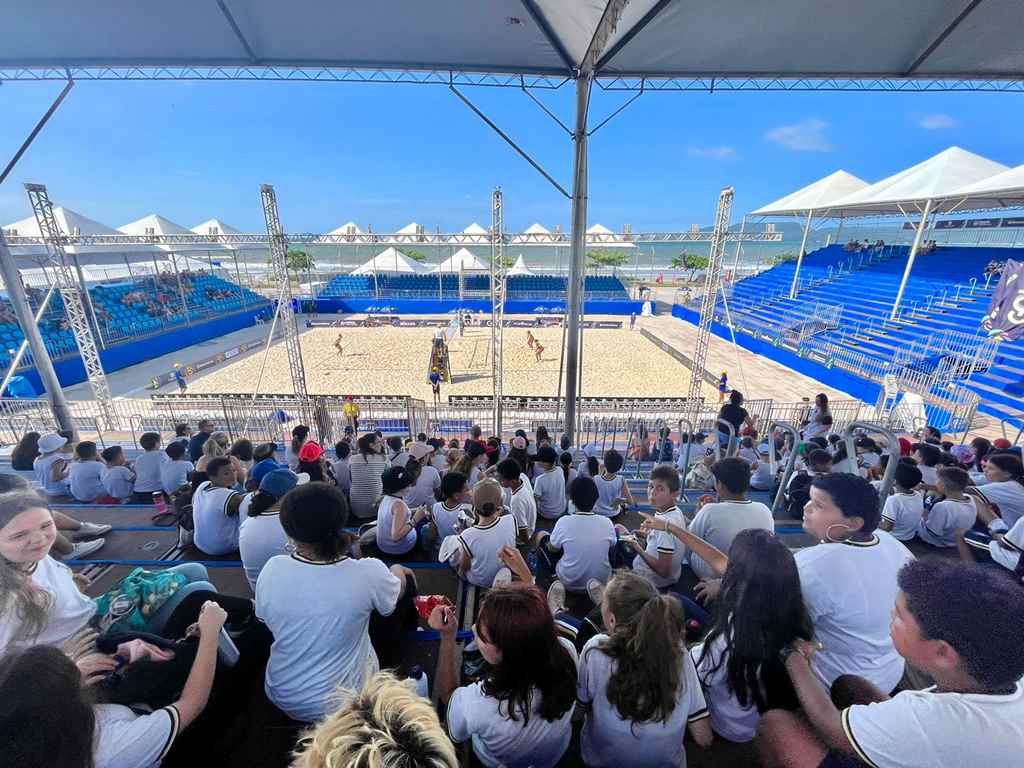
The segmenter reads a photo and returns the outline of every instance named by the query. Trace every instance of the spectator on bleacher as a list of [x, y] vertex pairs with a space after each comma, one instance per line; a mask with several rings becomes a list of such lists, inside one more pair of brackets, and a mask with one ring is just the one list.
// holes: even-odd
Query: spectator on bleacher
[[106, 494], [123, 502], [128, 500], [133, 496], [135, 475], [131, 468], [127, 464], [123, 449], [119, 446], [111, 446], [104, 449], [101, 456], [106, 466], [101, 479]]
[[439, 438], [432, 438], [427, 440], [427, 444], [432, 447], [432, 453], [429, 461], [430, 465], [434, 467], [442, 477], [450, 468], [448, 462], [446, 447], [443, 440]]
[[622, 469], [624, 462], [623, 455], [614, 449], [610, 449], [604, 456], [604, 469], [592, 477], [598, 490], [599, 498], [594, 508], [594, 512], [605, 517], [613, 518], [619, 515], [625, 508], [632, 507], [636, 503], [624, 478], [618, 474]]
[[566, 504], [565, 487], [565, 478], [557, 466], [558, 458], [556, 451], [549, 443], [538, 448], [535, 461], [535, 466], [539, 470], [533, 481], [533, 490], [537, 503], [537, 512], [539, 516], [548, 519], [557, 519], [565, 513]]
[[956, 547], [961, 533], [973, 527], [977, 514], [974, 500], [968, 497], [964, 492], [970, 481], [967, 472], [957, 467], [941, 467], [937, 473], [937, 492], [943, 496], [942, 500], [935, 502], [931, 509], [924, 509], [916, 534], [922, 541], [935, 547], [946, 548]]
[[272, 442], [258, 444], [253, 450], [253, 456], [254, 464], [247, 474], [245, 489], [249, 491], [257, 490], [260, 482], [266, 474], [282, 466], [276, 460], [276, 444]]
[[531, 482], [515, 458], [506, 458], [497, 465], [496, 479], [504, 490], [503, 499], [516, 523], [518, 540], [525, 543], [533, 537], [536, 526], [537, 514], [537, 505]]
[[522, 471], [529, 477], [531, 476], [533, 459], [528, 450], [529, 444], [524, 432], [521, 434], [517, 434], [511, 439], [509, 449], [506, 455], [506, 458], [515, 460], [519, 465]]
[[30, 471], [34, 469], [34, 461], [40, 455], [39, 446], [40, 432], [31, 431], [25, 433], [12, 451], [11, 456], [12, 469], [16, 471]]
[[[57, 532], [49, 554], [56, 559], [67, 560], [81, 559], [95, 552], [104, 546], [106, 540], [100, 537], [111, 531], [111, 526], [82, 522], [63, 513], [55, 511], [51, 513]], [[30, 483], [24, 477], [14, 474], [0, 474], [0, 494], [18, 491], [34, 492]], [[76, 539], [93, 538], [93, 541], [80, 541], [74, 544], [68, 536]]]
[[467, 481], [472, 488], [480, 480], [484, 465], [487, 461], [486, 451], [483, 443], [473, 440], [468, 440], [462, 457], [455, 466], [455, 470], [467, 477]]
[[430, 508], [438, 501], [441, 487], [441, 474], [429, 463], [432, 453], [430, 447], [424, 443], [416, 442], [409, 447], [410, 458], [406, 465], [408, 468], [409, 462], [417, 462], [420, 467], [413, 486], [409, 488], [405, 498], [407, 505], [413, 509], [423, 506]]
[[399, 766], [403, 768], [458, 768], [459, 764], [453, 745], [429, 701], [417, 695], [414, 686], [407, 680], [400, 680], [388, 672], [378, 672], [372, 676], [347, 704], [335, 711], [300, 740], [293, 764], [294, 768], [340, 768], [344, 766]]
[[405, 448], [402, 438], [398, 436], [392, 436], [386, 439], [388, 461], [391, 466], [399, 466], [404, 468], [409, 457], [409, 455]]
[[464, 476], [456, 472], [448, 472], [442, 480], [441, 489], [443, 500], [435, 503], [432, 507], [430, 518], [432, 525], [430, 537], [434, 542], [439, 542], [448, 536], [456, 535], [466, 528], [465, 520], [472, 517], [472, 497]]
[[829, 687], [841, 675], [854, 674], [863, 676], [884, 691], [892, 691], [903, 677], [904, 665], [888, 634], [891, 609], [897, 594], [897, 572], [914, 557], [903, 544], [888, 534], [876, 530], [880, 516], [878, 494], [865, 479], [845, 473], [833, 473], [815, 478], [810, 489], [810, 498], [803, 511], [803, 527], [816, 543], [795, 553], [805, 602], [815, 628], [815, 636], [825, 647], [814, 657], [812, 666], [819, 680]]
[[374, 517], [374, 505], [382, 493], [382, 474], [389, 464], [383, 453], [384, 444], [381, 438], [374, 433], [368, 433], [361, 436], [357, 442], [358, 454], [351, 460], [350, 467], [351, 478], [350, 501], [352, 514], [359, 518], [365, 519]]
[[298, 456], [297, 472], [308, 474], [312, 482], [320, 482], [335, 485], [335, 481], [330, 469], [325, 453], [322, 447], [314, 441], [307, 441], [300, 450]]
[[119, 503], [118, 499], [108, 498], [102, 483], [103, 464], [99, 459], [96, 443], [90, 441], [82, 441], [75, 446], [75, 460], [70, 464], [69, 473], [69, 486], [71, 494], [77, 501], [85, 503]]
[[219, 456], [210, 460], [206, 469], [209, 479], [200, 482], [192, 496], [194, 531], [194, 543], [197, 549], [209, 555], [224, 555], [237, 551], [240, 521], [239, 508], [243, 495], [235, 490], [236, 473], [229, 457]]
[[198, 431], [189, 439], [188, 450], [190, 460], [194, 463], [198, 462], [203, 452], [203, 446], [210, 436], [214, 431], [214, 423], [209, 419], [204, 418], [199, 420], [197, 427]]
[[331, 464], [331, 472], [335, 480], [337, 487], [348, 497], [352, 483], [350, 466], [351, 444], [344, 440], [336, 442], [335, 449], [336, 458]]
[[924, 496], [915, 490], [921, 484], [921, 472], [914, 462], [908, 459], [901, 459], [898, 463], [894, 476], [892, 493], [885, 501], [879, 525], [880, 529], [889, 533], [900, 541], [908, 541], [914, 538], [921, 523], [924, 510]]
[[297, 474], [286, 468], [280, 468], [263, 475], [256, 492], [245, 495], [239, 506], [240, 527], [238, 548], [247, 580], [254, 592], [259, 575], [266, 563], [274, 556], [288, 554], [288, 539], [281, 524], [279, 515], [281, 503], [285, 495], [295, 487], [310, 482], [307, 474]]
[[[718, 415], [718, 419], [726, 421], [733, 426], [735, 434], [739, 435], [744, 424], [752, 429], [756, 427], [746, 409], [742, 407], [744, 400], [742, 393], [734, 389], [729, 396], [729, 402], [722, 406]], [[718, 431], [719, 442], [724, 446], [728, 442], [729, 434], [719, 426]]]
[[815, 405], [803, 426], [803, 438], [808, 440], [819, 435], [827, 435], [833, 425], [833, 420], [829, 405], [828, 396], [824, 393], [819, 393], [815, 398]]
[[[620, 543], [620, 550], [627, 545], [637, 553], [632, 560], [633, 570], [648, 579], [659, 589], [670, 587], [679, 580], [686, 551], [672, 536], [658, 531], [646, 536], [639, 530], [631, 532], [622, 525], [616, 525]], [[686, 520], [676, 503], [680, 489], [680, 477], [672, 466], [659, 465], [652, 470], [648, 484], [648, 501], [654, 508], [656, 517], [663, 517], [681, 528], [686, 528]]]
[[414, 549], [418, 540], [417, 527], [427, 516], [428, 510], [422, 507], [412, 510], [405, 500], [409, 490], [415, 482], [414, 470], [400, 466], [392, 466], [385, 470], [382, 476], [382, 496], [377, 511], [376, 542], [378, 547], [383, 554], [393, 556], [406, 554]]
[[38, 443], [40, 454], [33, 462], [33, 468], [35, 472], [35, 479], [42, 492], [50, 499], [65, 499], [70, 500], [68, 481], [70, 466], [70, 456], [71, 446], [67, 438], [57, 433], [49, 433], [41, 436]]
[[174, 428], [175, 436], [171, 442], [182, 442], [187, 452], [189, 445], [192, 431], [188, 423], [177, 423]]
[[185, 458], [186, 445], [179, 441], [173, 441], [164, 449], [168, 459], [161, 467], [161, 485], [165, 494], [170, 498], [189, 484], [189, 475], [195, 468], [193, 463]]
[[844, 473], [856, 475], [867, 478], [868, 470], [862, 463], [856, 454], [852, 457], [848, 455], [846, 440], [840, 440], [836, 445], [832, 457], [832, 473]]
[[439, 699], [446, 704], [448, 733], [457, 744], [470, 739], [475, 757], [488, 768], [500, 765], [550, 768], [560, 761], [572, 738], [572, 718], [576, 697], [577, 654], [571, 643], [556, 634], [554, 621], [542, 593], [533, 586], [517, 585], [489, 590], [482, 602], [473, 630], [481, 653], [489, 665], [482, 680], [459, 688], [454, 609], [438, 606], [431, 615], [429, 625], [442, 635], [434, 684]]
[[[715, 490], [719, 501], [706, 500], [700, 505], [695, 517], [689, 525], [689, 531], [723, 552], [728, 552], [733, 541], [740, 531], [753, 528], [774, 532], [774, 521], [771, 511], [765, 504], [747, 499], [751, 473], [748, 463], [739, 457], [727, 457], [716, 462], [711, 469], [715, 479]], [[714, 568], [692, 551], [687, 551], [686, 560], [694, 574], [701, 580], [714, 579], [717, 575]]]
[[[564, 477], [567, 496], [572, 483], [578, 476], [578, 472], [573, 466], [573, 457], [571, 452], [566, 450], [559, 453], [559, 468], [562, 472]], [[567, 501], [567, 512], [571, 513], [571, 507], [569, 507]]]
[[213, 432], [203, 445], [202, 454], [196, 463], [192, 478], [193, 487], [197, 487], [200, 482], [209, 479], [207, 466], [215, 458], [228, 458], [234, 470], [236, 479], [235, 483], [239, 488], [244, 487], [245, 471], [236, 457], [230, 455], [230, 438], [226, 432]]
[[924, 427], [921, 435], [922, 441], [932, 445], [941, 446], [942, 440], [942, 432], [937, 428], [931, 425]]
[[251, 469], [254, 463], [254, 448], [252, 442], [246, 438], [238, 438], [232, 443], [228, 454], [237, 458], [243, 469], [247, 472]]
[[[488, 588], [499, 583], [507, 583], [511, 577], [508, 570], [504, 568], [499, 555], [503, 547], [516, 547], [517, 525], [513, 515], [504, 513], [504, 495], [500, 486], [492, 480], [483, 480], [473, 488], [473, 514], [476, 519], [474, 524], [456, 535], [456, 542], [442, 543], [440, 555], [456, 568], [462, 578], [479, 587]], [[451, 556], [447, 554], [450, 550], [455, 553]]]
[[912, 457], [917, 463], [922, 475], [922, 485], [925, 490], [930, 491], [936, 489], [937, 479], [937, 468], [941, 458], [941, 449], [936, 445], [928, 443], [914, 443]]
[[116, 664], [111, 657], [92, 655], [100, 659], [84, 672], [61, 650], [41, 645], [10, 653], [0, 659], [0, 699], [14, 704], [0, 716], [0, 738], [4, 743], [5, 760], [22, 768], [42, 768], [46, 766], [94, 766], [100, 768], [159, 765], [178, 737], [205, 709], [214, 680], [219, 638], [228, 613], [211, 601], [206, 603], [198, 616], [197, 629], [199, 639], [188, 676], [176, 702], [144, 714], [120, 704], [95, 702], [98, 675], [89, 672], [112, 670]]
[[285, 464], [293, 471], [297, 471], [299, 462], [299, 453], [302, 447], [309, 439], [310, 430], [308, 426], [304, 425], [296, 425], [291, 432], [291, 440], [285, 445]]
[[415, 581], [411, 571], [397, 564], [389, 568], [375, 558], [355, 559], [349, 556], [349, 539], [344, 531], [348, 517], [347, 503], [338, 488], [321, 483], [312, 483], [290, 490], [281, 504], [280, 521], [295, 551], [293, 555], [271, 557], [260, 574], [256, 587], [256, 614], [275, 636], [264, 681], [268, 699], [294, 721], [313, 722], [323, 719], [337, 704], [336, 693], [345, 702], [382, 666], [397, 666], [394, 656], [403, 631], [415, 627]]
[[1019, 763], [1019, 749], [1024, 740], [1024, 654], [1020, 653], [1020, 617], [1024, 611], [1024, 591], [997, 573], [972, 565], [929, 559], [910, 563], [899, 574], [899, 591], [893, 611], [890, 638], [904, 660], [935, 680], [936, 686], [922, 691], [903, 691], [891, 697], [885, 689], [859, 678], [843, 678], [829, 697], [811, 673], [817, 654], [812, 643], [794, 643], [785, 661], [807, 721], [786, 712], [770, 712], [764, 717], [757, 740], [765, 767], [810, 768], [822, 765], [904, 766], [908, 768], [932, 768], [936, 766], [1007, 766]]
[[630, 572], [619, 572], [604, 591], [601, 610], [607, 633], [591, 637], [580, 655], [577, 697], [587, 715], [580, 738], [584, 764], [601, 768], [679, 765], [685, 762], [684, 737], [687, 730], [699, 746], [709, 747], [713, 737], [704, 696], [692, 661], [685, 648], [685, 617], [678, 601], [669, 596], [661, 596], [648, 581]]
[[139, 439], [139, 445], [143, 449], [143, 453], [136, 457], [133, 467], [135, 474], [132, 501], [137, 504], [154, 504], [153, 494], [158, 493], [163, 494], [162, 472], [165, 465], [170, 462], [168, 455], [160, 449], [160, 433], [148, 432], [141, 435]]
[[971, 495], [975, 496], [987, 505], [996, 507], [998, 514], [1006, 528], [1013, 528], [1018, 520], [1024, 518], [1024, 468], [1018, 455], [1007, 452], [989, 453], [984, 466], [984, 474], [988, 482], [981, 486], [970, 489]]
[[[774, 493], [779, 481], [778, 474], [782, 467], [781, 459], [776, 442], [770, 439], [763, 447], [765, 452], [758, 451], [758, 458], [753, 468], [750, 483], [751, 488], [762, 491], [773, 491], [771, 497], [774, 498]], [[772, 473], [770, 453], [774, 453], [776, 471]]]

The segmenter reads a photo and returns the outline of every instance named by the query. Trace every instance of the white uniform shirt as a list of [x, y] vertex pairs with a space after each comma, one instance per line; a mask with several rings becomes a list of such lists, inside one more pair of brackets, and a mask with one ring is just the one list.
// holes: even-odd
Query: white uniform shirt
[[538, 510], [533, 488], [529, 480], [524, 474], [520, 474], [520, 480], [522, 484], [520, 488], [510, 494], [509, 507], [514, 518], [518, 529], [528, 537], [533, 535], [536, 525]]
[[937, 766], [1011, 766], [1021, 764], [1021, 746], [1024, 742], [1024, 684], [1018, 682], [1013, 692], [1004, 696], [939, 692], [932, 688], [920, 691], [904, 691], [884, 702], [852, 706], [842, 712], [842, 723], [847, 736], [857, 753], [869, 766], [911, 768], [933, 768]]
[[228, 502], [238, 493], [232, 489], [214, 486], [208, 481], [204, 481], [197, 488], [193, 496], [194, 545], [201, 551], [210, 555], [224, 555], [238, 550], [240, 519], [239, 513], [229, 517], [226, 513]]
[[[550, 768], [558, 763], [571, 741], [573, 705], [557, 721], [544, 721], [539, 714], [540, 696], [531, 696], [533, 707], [527, 723], [520, 712], [516, 721], [509, 718], [506, 706], [483, 692], [481, 681], [455, 689], [447, 709], [447, 722], [449, 734], [454, 741], [461, 742], [471, 739], [475, 754], [487, 768]], [[575, 666], [578, 662], [576, 651], [572, 644], [564, 638], [558, 640], [570, 655]]]
[[99, 704], [94, 707], [95, 719], [94, 754], [95, 768], [156, 768], [170, 749], [180, 730], [179, 712], [172, 704], [148, 714], [139, 715], [126, 706], [114, 704]]
[[1004, 531], [1002, 542], [994, 539], [989, 543], [989, 549], [992, 559], [1009, 570], [1015, 570], [1019, 563], [1021, 554], [1024, 550], [1024, 517], [1021, 517], [1009, 531], [1005, 531], [1005, 525], [1000, 522], [994, 523], [990, 529], [994, 532]]
[[589, 640], [581, 653], [577, 696], [579, 701], [591, 706], [581, 733], [582, 762], [596, 768], [680, 768], [686, 765], [684, 738], [687, 724], [709, 716], [704, 695], [692, 661], [684, 648], [680, 649], [679, 662], [681, 666], [680, 687], [676, 695], [676, 706], [665, 722], [637, 722], [623, 719], [607, 698], [607, 684], [614, 670], [614, 661], [597, 646], [608, 639], [608, 635], [598, 634]]
[[882, 518], [894, 524], [890, 534], [901, 541], [909, 541], [916, 535], [923, 513], [923, 496], [919, 493], [912, 491], [894, 493], [887, 498], [882, 512]]
[[65, 496], [69, 494], [68, 479], [53, 480], [53, 466], [59, 462], [69, 462], [69, 455], [58, 452], [50, 454], [36, 457], [33, 463], [35, 479], [46, 496], [55, 497]]
[[46, 625], [36, 638], [24, 638], [21, 634], [21, 624], [13, 614], [14, 607], [9, 603], [0, 612], [4, 619], [0, 623], [0, 652], [32, 645], [50, 645], [59, 646], [88, 624], [95, 614], [96, 610], [94, 601], [82, 593], [73, 582], [70, 568], [49, 556], [40, 560], [30, 578], [34, 585], [50, 594], [52, 598]]
[[368, 624], [373, 610], [386, 617], [394, 612], [401, 590], [401, 581], [379, 560], [372, 558], [353, 559], [346, 557], [332, 563], [315, 563], [293, 556], [275, 556], [264, 567], [257, 582], [255, 606], [256, 615], [267, 625], [274, 637], [266, 672], [265, 689], [270, 700], [293, 719], [308, 722], [319, 720], [339, 707], [333, 697], [339, 684], [347, 691], [358, 691], [369, 677], [379, 669], [379, 663], [368, 636]]
[[[746, 500], [708, 503], [703, 506], [689, 525], [689, 531], [712, 545], [724, 553], [728, 553], [733, 540], [739, 532], [748, 529], [759, 529], [774, 532], [774, 520], [770, 509], [763, 503]], [[704, 560], [694, 553], [688, 551], [688, 560], [691, 568], [697, 576], [703, 579], [717, 578], [719, 576]]]
[[741, 706], [735, 694], [730, 690], [728, 678], [728, 660], [722, 658], [726, 651], [726, 638], [720, 635], [714, 641], [707, 654], [702, 658], [706, 644], [702, 642], [689, 649], [689, 653], [703, 688], [711, 718], [712, 729], [720, 736], [734, 742], [748, 742], [753, 740], [760, 717], [758, 710], [751, 699], [746, 707]]
[[1014, 480], [988, 483], [979, 488], [975, 488], [974, 492], [989, 504], [997, 507], [1003, 521], [1008, 528], [1012, 528], [1018, 520], [1024, 517], [1024, 485]]
[[938, 477], [937, 474], [937, 467], [920, 464], [918, 466], [922, 476], [922, 483], [926, 485], [934, 487], [936, 485]]
[[533, 481], [533, 493], [537, 500], [537, 514], [547, 519], [555, 519], [563, 515], [566, 507], [565, 484], [565, 477], [560, 468], [555, 467], [550, 470], [542, 472]]
[[416, 482], [406, 493], [405, 500], [410, 509], [425, 505], [431, 506], [436, 502], [435, 491], [441, 488], [441, 475], [433, 466], [424, 465]]
[[164, 491], [169, 495], [184, 485], [188, 484], [188, 474], [196, 469], [191, 461], [180, 459], [178, 460], [168, 460], [161, 468], [161, 484]]
[[498, 570], [504, 566], [498, 556], [499, 550], [504, 546], [515, 547], [517, 530], [514, 518], [510, 515], [501, 515], [492, 522], [485, 525], [477, 524], [467, 529], [457, 536], [465, 553], [472, 556], [471, 566], [464, 576], [470, 583], [487, 588], [491, 587]]
[[[647, 538], [646, 553], [655, 559], [659, 558], [660, 553], [667, 553], [672, 555], [670, 574], [668, 578], [664, 578], [653, 571], [638, 553], [634, 559], [632, 565], [633, 570], [649, 579], [655, 586], [662, 588], [674, 585], [679, 579], [686, 552], [685, 546], [668, 531], [651, 531]], [[687, 525], [685, 517], [678, 507], [674, 506], [663, 512], [654, 513], [656, 518], [668, 518], [668, 521], [680, 528], [686, 529]]]
[[957, 547], [958, 532], [971, 529], [976, 519], [976, 507], [973, 499], [968, 498], [960, 501], [947, 499], [936, 503], [928, 514], [927, 519], [920, 520], [917, 532], [919, 537], [924, 541], [936, 547]]
[[889, 632], [890, 617], [898, 592], [897, 573], [915, 558], [904, 545], [885, 532], [876, 531], [868, 542], [825, 543], [801, 549], [795, 555], [804, 600], [814, 627], [815, 636], [825, 647], [812, 657], [812, 670], [829, 687], [842, 673], [863, 676], [884, 692], [890, 692], [897, 684], [904, 673], [904, 660], [895, 650]]
[[624, 496], [625, 481], [620, 475], [616, 474], [608, 478], [602, 473], [593, 478], [598, 491], [598, 500], [593, 511], [597, 514], [607, 517], [617, 516], [621, 510], [613, 503]]
[[135, 475], [127, 466], [121, 465], [106, 468], [102, 475], [102, 483], [106, 493], [113, 497], [118, 498], [123, 500], [129, 498], [133, 493]]
[[411, 524], [412, 509], [403, 498], [384, 494], [379, 504], [377, 516], [376, 539], [377, 546], [386, 554], [399, 555], [407, 553], [415, 547], [417, 540], [417, 533], [415, 527], [408, 528], [402, 538], [398, 540], [393, 539], [393, 526], [396, 508], [400, 504], [405, 504], [403, 511], [397, 513], [405, 522]]
[[251, 588], [255, 591], [257, 581], [260, 573], [267, 562], [274, 556], [288, 554], [288, 538], [281, 524], [279, 511], [268, 511], [251, 518], [246, 512], [252, 496], [247, 495], [240, 506], [239, 515], [241, 520], [238, 547], [246, 576]]
[[608, 518], [594, 513], [578, 511], [574, 514], [565, 516], [557, 521], [549, 540], [550, 546], [561, 549], [563, 553], [556, 566], [557, 577], [569, 591], [585, 592], [588, 580], [595, 579], [606, 584], [612, 575], [608, 551], [617, 542], [617, 535], [613, 524]]
[[350, 458], [339, 459], [331, 463], [331, 468], [338, 487], [348, 496], [351, 486], [351, 479]]
[[171, 461], [164, 451], [157, 450], [143, 452], [134, 460], [134, 469], [136, 476], [134, 487], [135, 493], [151, 493], [163, 490], [162, 474], [163, 466]]
[[472, 505], [468, 503], [458, 503], [451, 509], [445, 500], [434, 504], [432, 508], [431, 517], [438, 531], [438, 536], [442, 541], [445, 537], [456, 534], [458, 525], [458, 520], [462, 514], [470, 514], [472, 510]]
[[69, 480], [71, 494], [77, 501], [90, 502], [105, 494], [102, 477], [105, 466], [101, 461], [92, 460], [88, 461], [77, 461], [70, 463]]

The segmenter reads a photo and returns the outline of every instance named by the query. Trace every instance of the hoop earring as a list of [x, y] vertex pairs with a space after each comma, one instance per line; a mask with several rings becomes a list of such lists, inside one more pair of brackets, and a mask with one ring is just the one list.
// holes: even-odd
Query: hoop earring
[[838, 539], [831, 538], [831, 529], [834, 527], [842, 527], [847, 531], [851, 530], [849, 526], [841, 523], [837, 523], [829, 526], [826, 531], [825, 536], [821, 543], [829, 542], [827, 543], [842, 543], [846, 538]]

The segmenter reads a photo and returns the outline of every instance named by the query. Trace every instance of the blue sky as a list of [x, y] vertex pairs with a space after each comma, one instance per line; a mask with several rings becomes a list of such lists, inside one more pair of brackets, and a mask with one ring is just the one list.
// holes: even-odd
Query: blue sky
[[[505, 192], [507, 230], [521, 230], [534, 221], [550, 226], [569, 223], [569, 203], [443, 86], [318, 83], [79, 82], [0, 191], [0, 224], [30, 215], [21, 183], [44, 181], [53, 200], [114, 227], [154, 212], [190, 227], [214, 215], [247, 232], [263, 229], [258, 184], [269, 181], [276, 186], [283, 223], [289, 231], [326, 231], [351, 220], [382, 233], [412, 221], [454, 232], [474, 220], [488, 226], [490, 190], [500, 184]], [[1011, 166], [1024, 162], [1019, 126], [1024, 122], [1024, 97], [1017, 94], [647, 93], [592, 137], [590, 152], [590, 223], [600, 222], [617, 231], [627, 222], [636, 230], [671, 230], [711, 222], [719, 188], [730, 183], [737, 189], [734, 218], [841, 167], [872, 182], [955, 144]], [[468, 88], [464, 91], [568, 188], [571, 182], [571, 143], [565, 133], [516, 89]], [[5, 164], [61, 87], [60, 83], [3, 83], [0, 92], [0, 164]], [[568, 124], [572, 119], [572, 88], [537, 95]], [[592, 125], [619, 106], [627, 95], [596, 91], [591, 110]]]

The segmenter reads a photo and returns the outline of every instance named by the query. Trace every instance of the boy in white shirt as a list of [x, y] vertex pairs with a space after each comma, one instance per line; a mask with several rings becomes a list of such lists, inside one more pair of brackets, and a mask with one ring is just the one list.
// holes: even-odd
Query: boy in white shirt
[[170, 497], [183, 487], [189, 485], [188, 476], [195, 468], [193, 463], [184, 458], [187, 450], [187, 445], [179, 441], [173, 441], [166, 447], [165, 452], [169, 460], [161, 466], [161, 477], [163, 490]]
[[441, 481], [441, 490], [445, 500], [436, 502], [433, 506], [430, 517], [434, 528], [434, 537], [438, 542], [449, 536], [458, 534], [466, 527], [463, 522], [466, 516], [471, 516], [472, 508], [467, 480], [463, 474], [456, 472], [448, 472]]
[[893, 644], [905, 661], [934, 679], [937, 686], [920, 691], [903, 691], [891, 697], [862, 678], [847, 675], [836, 680], [829, 694], [812, 671], [808, 660], [816, 651], [816, 644], [799, 640], [784, 661], [806, 720], [786, 711], [773, 710], [763, 714], [757, 740], [763, 767], [809, 768], [860, 765], [908, 768], [933, 768], [937, 766], [1007, 766], [1019, 764], [1024, 735], [1024, 654], [1020, 653], [1020, 618], [1024, 613], [1024, 590], [1002, 575], [978, 566], [934, 558], [912, 561], [901, 570], [890, 632]]
[[532, 485], [515, 459], [508, 458], [499, 462], [496, 466], [498, 480], [502, 488], [508, 492], [507, 502], [517, 527], [519, 541], [525, 543], [532, 538], [535, 530], [538, 511], [537, 503]]
[[[685, 546], [672, 535], [664, 531], [652, 531], [645, 539], [637, 530], [631, 534], [623, 525], [615, 525], [621, 540], [637, 553], [632, 563], [633, 570], [647, 578], [661, 590], [674, 585], [679, 580], [686, 551]], [[676, 504], [680, 488], [680, 477], [673, 466], [659, 465], [652, 470], [648, 486], [648, 498], [655, 510], [655, 518], [664, 517], [679, 528], [687, 528], [686, 518]]]
[[133, 502], [140, 504], [153, 504], [153, 493], [163, 493], [162, 471], [164, 464], [170, 461], [167, 454], [160, 450], [160, 434], [153, 432], [147, 432], [140, 436], [139, 443], [145, 452], [137, 457], [134, 463], [134, 470], [136, 477], [134, 487]]
[[473, 490], [473, 510], [477, 517], [477, 523], [456, 536], [460, 545], [459, 570], [461, 576], [476, 586], [488, 588], [494, 584], [495, 578], [503, 567], [499, 554], [503, 547], [516, 547], [516, 523], [512, 515], [503, 514], [503, 495], [501, 487], [495, 481], [485, 480], [478, 483]]
[[558, 464], [558, 455], [553, 447], [546, 445], [539, 448], [536, 455], [535, 466], [538, 472], [533, 482], [533, 492], [537, 502], [537, 514], [547, 519], [556, 519], [562, 516], [566, 511], [565, 482], [565, 477]]
[[70, 464], [69, 473], [69, 485], [71, 494], [77, 501], [89, 503], [94, 502], [103, 503], [103, 499], [107, 496], [102, 483], [102, 475], [105, 468], [98, 456], [95, 443], [91, 441], [82, 441], [75, 446], [75, 460]]
[[101, 478], [105, 491], [110, 497], [118, 499], [123, 502], [132, 498], [135, 475], [126, 464], [124, 452], [120, 446], [112, 446], [103, 450], [101, 456], [107, 466]]
[[979, 521], [988, 526], [988, 534], [973, 529], [963, 533], [958, 544], [962, 561], [979, 562], [983, 564], [997, 564], [1011, 571], [1019, 582], [1024, 583], [1024, 560], [1021, 556], [1024, 551], [1024, 517], [1019, 518], [1008, 530], [1006, 522], [998, 515], [993, 507], [979, 498], [976, 502], [978, 510], [977, 515]]
[[233, 489], [236, 480], [235, 473], [230, 457], [216, 457], [207, 464], [208, 480], [200, 483], [193, 495], [194, 544], [198, 550], [210, 555], [225, 555], [238, 550], [240, 525], [239, 508], [244, 496]]
[[893, 492], [885, 501], [879, 527], [901, 541], [909, 541], [916, 535], [923, 515], [923, 495], [914, 490], [921, 484], [921, 472], [911, 459], [899, 460], [894, 476]]
[[622, 511], [622, 503], [632, 507], [635, 502], [624, 478], [617, 474], [622, 468], [624, 461], [623, 456], [612, 448], [604, 456], [604, 470], [596, 475], [594, 479], [599, 495], [598, 501], [594, 508], [595, 513], [611, 518], [619, 515]]
[[939, 447], [928, 443], [914, 443], [912, 457], [917, 463], [922, 475], [922, 485], [926, 491], [936, 490], [937, 486], [937, 466], [941, 456], [941, 451]]
[[610, 552], [618, 540], [613, 523], [605, 516], [595, 514], [594, 507], [598, 499], [598, 489], [593, 479], [577, 477], [570, 488], [570, 498], [576, 510], [575, 514], [567, 515], [557, 521], [552, 532], [541, 531], [537, 533], [536, 544], [539, 566], [554, 574], [567, 591], [583, 593], [587, 591], [588, 583], [593, 580], [606, 584], [611, 577]]
[[971, 483], [966, 471], [958, 467], [942, 467], [937, 472], [936, 486], [938, 491], [945, 496], [944, 500], [935, 503], [931, 510], [924, 511], [917, 530], [918, 538], [935, 547], [956, 547], [961, 533], [972, 528], [977, 516], [974, 500], [965, 496], [964, 489]]

